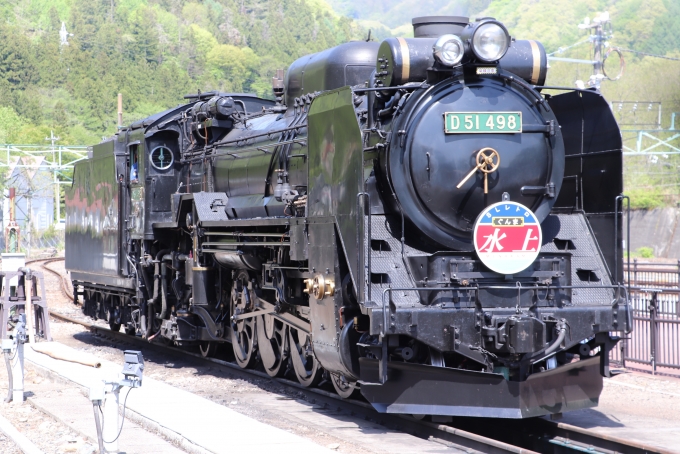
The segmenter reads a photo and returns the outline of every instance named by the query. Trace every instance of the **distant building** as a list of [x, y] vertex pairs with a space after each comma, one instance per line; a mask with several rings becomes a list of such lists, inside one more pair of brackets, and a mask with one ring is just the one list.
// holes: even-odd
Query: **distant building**
[[[4, 230], [10, 220], [8, 188], [12, 187], [16, 189], [15, 205], [16, 209], [16, 221], [24, 233], [27, 229], [27, 219], [29, 219], [33, 230], [44, 230], [54, 223], [54, 198], [53, 175], [49, 162], [42, 157], [34, 156], [13, 157], [10, 161], [8, 171], [9, 177], [6, 182], [4, 192], [2, 221]], [[29, 217], [29, 205], [31, 213]]]

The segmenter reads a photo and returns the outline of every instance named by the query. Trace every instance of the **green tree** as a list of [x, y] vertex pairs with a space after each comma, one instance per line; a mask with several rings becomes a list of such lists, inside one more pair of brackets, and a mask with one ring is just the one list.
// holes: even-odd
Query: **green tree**
[[[124, 101], [124, 122], [130, 122], [184, 102], [183, 95], [196, 90], [251, 91], [271, 97], [271, 77], [275, 70], [285, 68], [294, 60], [306, 53], [317, 51], [361, 35], [351, 20], [338, 16], [320, 0], [152, 0], [32, 0], [9, 6], [0, 1], [0, 106], [10, 107], [12, 111], [2, 111], [6, 118], [23, 122], [20, 128], [3, 129], [4, 138], [41, 143], [52, 128], [59, 132], [63, 143], [93, 142], [116, 131], [116, 94], [122, 92]], [[59, 32], [62, 20], [72, 35], [68, 37], [69, 45], [60, 45]]]
[[34, 81], [36, 74], [34, 67], [34, 53], [30, 41], [22, 32], [22, 30], [15, 26], [0, 24], [0, 76], [7, 81], [11, 85], [13, 89], [23, 89]]
[[207, 66], [216, 80], [221, 80], [228, 81], [227, 89], [236, 92], [242, 92], [244, 86], [249, 86], [254, 82], [256, 75], [256, 69], [259, 63], [259, 59], [251, 49], [246, 47], [241, 49], [231, 45], [219, 44], [212, 48], [208, 53], [206, 58], [207, 62]]
[[4, 106], [0, 106], [0, 144], [14, 143], [16, 140], [18, 131], [19, 131], [23, 122], [21, 118], [12, 107]]

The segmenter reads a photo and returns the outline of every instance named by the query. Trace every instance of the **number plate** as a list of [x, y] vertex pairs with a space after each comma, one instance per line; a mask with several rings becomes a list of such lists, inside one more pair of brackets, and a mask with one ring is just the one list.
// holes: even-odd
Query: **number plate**
[[446, 112], [444, 116], [445, 120], [445, 133], [449, 134], [458, 133], [522, 133], [522, 117], [521, 112]]

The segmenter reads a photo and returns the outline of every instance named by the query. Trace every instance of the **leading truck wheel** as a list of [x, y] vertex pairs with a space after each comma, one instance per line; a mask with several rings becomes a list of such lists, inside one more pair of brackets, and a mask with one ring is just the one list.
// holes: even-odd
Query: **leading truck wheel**
[[217, 342], [203, 341], [199, 345], [199, 349], [201, 356], [205, 358], [210, 357], [214, 357], [217, 351], [219, 345]]
[[351, 382], [341, 375], [332, 373], [330, 375], [332, 383], [338, 395], [343, 398], [347, 399], [351, 397], [354, 393], [356, 389], [356, 382]]
[[[255, 317], [249, 317], [237, 319], [232, 318], [231, 329], [232, 327], [231, 341], [236, 363], [242, 368], [249, 368], [254, 366], [256, 361], [256, 352], [257, 346], [255, 321]], [[231, 298], [231, 311], [232, 317], [237, 317], [251, 312], [254, 307], [255, 295], [250, 287], [249, 276], [246, 271], [240, 271], [234, 280]]]

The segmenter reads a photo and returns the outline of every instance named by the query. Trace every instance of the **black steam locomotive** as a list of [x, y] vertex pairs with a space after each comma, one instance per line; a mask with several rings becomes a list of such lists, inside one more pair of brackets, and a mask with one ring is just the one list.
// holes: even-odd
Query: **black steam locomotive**
[[188, 96], [186, 104], [129, 125], [93, 148], [91, 158], [77, 164], [72, 187], [67, 190], [66, 265], [85, 313], [127, 333], [196, 348], [209, 356], [220, 343], [229, 343], [240, 367], [262, 367], [271, 376], [291, 374], [308, 387], [326, 377], [344, 398], [358, 390], [379, 412], [521, 418], [595, 406], [609, 370], [608, 355], [619, 339], [612, 334], [631, 329], [630, 307], [622, 284], [621, 242], [622, 140], [606, 100], [597, 91], [544, 86], [548, 59], [540, 42], [512, 39], [503, 24], [491, 18], [427, 17], [413, 19], [415, 38], [390, 38], [381, 42], [351, 42], [299, 59], [273, 79], [275, 101], [244, 94], [210, 92]]

